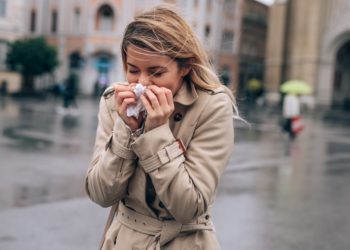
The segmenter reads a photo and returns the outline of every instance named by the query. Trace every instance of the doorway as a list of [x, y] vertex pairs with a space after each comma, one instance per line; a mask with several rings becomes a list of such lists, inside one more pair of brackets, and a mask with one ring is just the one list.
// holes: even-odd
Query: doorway
[[333, 87], [333, 93], [332, 104], [333, 108], [347, 110], [345, 111], [350, 111], [350, 40], [341, 46], [336, 55], [336, 61], [334, 78]]

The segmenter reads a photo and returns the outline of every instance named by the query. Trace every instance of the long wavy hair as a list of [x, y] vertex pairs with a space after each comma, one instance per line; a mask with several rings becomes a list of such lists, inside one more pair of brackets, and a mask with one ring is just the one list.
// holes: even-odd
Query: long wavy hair
[[151, 10], [138, 15], [134, 19], [126, 28], [122, 42], [121, 48], [124, 70], [126, 70], [126, 56], [128, 46], [133, 45], [148, 52], [165, 55], [175, 60], [178, 64], [179, 68], [187, 67], [190, 69], [188, 74], [185, 76], [185, 80], [189, 81], [202, 88], [209, 90], [217, 88], [221, 83], [210, 62], [207, 54], [194, 32], [184, 19], [172, 8], [168, 5], [159, 5]]

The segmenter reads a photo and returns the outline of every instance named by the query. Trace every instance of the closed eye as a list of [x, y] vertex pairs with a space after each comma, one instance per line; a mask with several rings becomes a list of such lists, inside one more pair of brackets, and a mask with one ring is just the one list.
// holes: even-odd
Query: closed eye
[[157, 77], [161, 77], [163, 73], [164, 72], [154, 72], [156, 73], [152, 73], [151, 75]]

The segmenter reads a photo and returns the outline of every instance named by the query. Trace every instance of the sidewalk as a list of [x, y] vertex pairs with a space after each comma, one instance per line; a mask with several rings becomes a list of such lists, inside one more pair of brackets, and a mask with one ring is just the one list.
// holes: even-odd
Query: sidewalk
[[[8, 210], [0, 211], [0, 249], [7, 250], [84, 250], [97, 250], [100, 239], [109, 210], [110, 209], [104, 209], [93, 203], [87, 198], [80, 198], [58, 202]], [[250, 242], [241, 242], [242, 234], [254, 234], [255, 227], [251, 227], [251, 225], [244, 225], [246, 221], [252, 220], [254, 217], [253, 211], [247, 211], [246, 204], [253, 202], [250, 197], [241, 196], [234, 199], [229, 199], [219, 196], [213, 210], [212, 215], [218, 238], [223, 250], [231, 250], [232, 242], [238, 242], [234, 245], [241, 246], [245, 246], [245, 249], [256, 249], [260, 248], [256, 244], [261, 240]], [[227, 219], [235, 222], [237, 226], [227, 230], [228, 224]], [[232, 218], [232, 214], [237, 215]]]
[[[212, 213], [219, 241], [223, 250], [237, 249], [242, 250], [339, 250], [350, 249], [348, 237], [350, 230], [349, 206], [350, 178], [350, 132], [349, 125], [336, 120], [326, 121], [316, 113], [305, 116], [306, 128], [295, 141], [291, 142], [281, 133], [278, 121], [280, 116], [276, 110], [249, 110], [249, 116], [243, 116], [251, 123], [251, 127], [241, 122], [235, 122], [236, 142], [232, 158], [219, 186], [218, 195]], [[95, 100], [79, 100], [79, 116], [73, 118], [55, 113], [56, 106], [53, 102], [20, 101], [9, 101], [0, 111], [0, 166], [1, 170], [0, 181], [0, 250], [35, 250], [39, 249], [68, 250], [89, 250], [97, 249], [108, 211], [94, 204], [87, 198], [82, 189], [84, 177], [91, 155], [97, 120], [96, 116], [98, 104]]]
[[17, 250], [21, 249], [32, 250], [97, 250], [102, 231], [104, 226], [103, 224], [107, 216], [108, 211], [99, 207], [86, 198], [68, 200], [61, 202], [56, 202], [20, 208], [15, 208], [8, 210], [0, 211], [0, 220], [2, 225], [0, 227], [0, 249], [7, 250]]

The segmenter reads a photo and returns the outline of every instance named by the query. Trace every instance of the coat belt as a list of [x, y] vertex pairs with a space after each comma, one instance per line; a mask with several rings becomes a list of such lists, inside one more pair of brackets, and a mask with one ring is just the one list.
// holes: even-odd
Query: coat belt
[[209, 216], [207, 213], [199, 217], [193, 222], [184, 224], [177, 222], [174, 220], [159, 220], [155, 218], [138, 213], [135, 211], [130, 209], [121, 202], [120, 201], [117, 216], [117, 220], [124, 225], [138, 232], [154, 236], [156, 244], [156, 249], [158, 249], [178, 236], [179, 233], [186, 232], [192, 232], [200, 230], [215, 230]]

